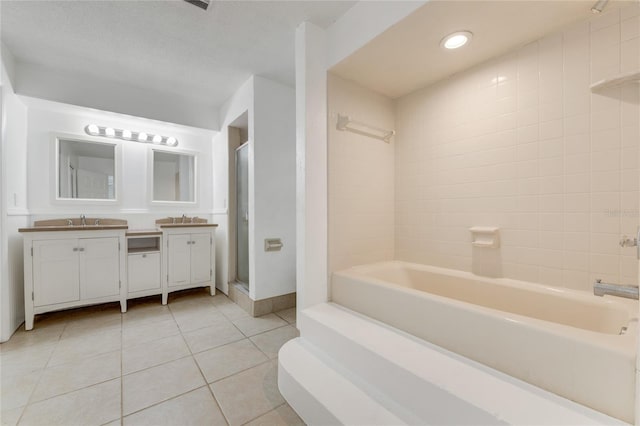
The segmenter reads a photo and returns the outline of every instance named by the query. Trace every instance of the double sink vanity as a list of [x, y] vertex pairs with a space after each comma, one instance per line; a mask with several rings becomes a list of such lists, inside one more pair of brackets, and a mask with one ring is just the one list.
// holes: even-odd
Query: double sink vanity
[[119, 301], [122, 312], [126, 312], [128, 299], [162, 294], [162, 304], [166, 304], [170, 292], [189, 288], [210, 286], [211, 295], [215, 294], [215, 225], [199, 218], [173, 217], [157, 220], [155, 229], [143, 230], [129, 230], [127, 220], [94, 218], [81, 218], [35, 221], [33, 227], [18, 229], [24, 238], [25, 320], [25, 330], [33, 329], [35, 314], [87, 305]]

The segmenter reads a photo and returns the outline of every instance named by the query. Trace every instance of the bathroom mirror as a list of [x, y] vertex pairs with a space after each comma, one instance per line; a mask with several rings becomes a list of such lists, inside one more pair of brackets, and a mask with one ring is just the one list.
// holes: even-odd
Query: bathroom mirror
[[153, 202], [171, 202], [194, 203], [196, 187], [195, 182], [195, 176], [196, 156], [191, 154], [170, 152], [159, 150], [152, 150], [153, 157], [152, 164]]
[[56, 179], [56, 199], [61, 200], [116, 200], [116, 144], [101, 143], [85, 140], [77, 140], [62, 138], [57, 138], [56, 153], [57, 174]]

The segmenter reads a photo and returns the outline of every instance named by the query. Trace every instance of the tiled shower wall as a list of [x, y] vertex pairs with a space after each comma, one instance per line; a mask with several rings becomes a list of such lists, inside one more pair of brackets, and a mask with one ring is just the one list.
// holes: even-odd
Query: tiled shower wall
[[[638, 265], [634, 248], [620, 248], [618, 241], [623, 233], [634, 237], [640, 224], [638, 163], [640, 140], [639, 86], [633, 84], [592, 94], [591, 83], [626, 72], [640, 70], [640, 4], [609, 11], [589, 22], [583, 22], [396, 101], [395, 198], [395, 258], [461, 270], [475, 270], [480, 262], [495, 268], [488, 274], [585, 290], [590, 289], [595, 278], [624, 283], [638, 283]], [[498, 250], [471, 247], [470, 226], [500, 226], [501, 246]]]
[[329, 139], [329, 270], [334, 271], [360, 264], [394, 259], [394, 145], [354, 133], [336, 130], [336, 114], [350, 115], [353, 119], [381, 128], [394, 129], [394, 106], [393, 101], [334, 75], [328, 74]]

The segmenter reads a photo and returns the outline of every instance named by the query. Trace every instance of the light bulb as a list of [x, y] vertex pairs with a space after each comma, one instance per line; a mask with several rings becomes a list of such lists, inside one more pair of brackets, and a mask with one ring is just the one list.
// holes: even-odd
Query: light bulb
[[87, 132], [92, 135], [98, 135], [100, 132], [100, 130], [98, 126], [94, 124], [91, 124], [87, 126]]
[[139, 134], [138, 132], [138, 138], [137, 136], [138, 141], [144, 142], [148, 141], [147, 140], [148, 135], [144, 132], [140, 132]]
[[130, 130], [125, 129], [123, 130], [122, 131], [122, 138], [127, 139], [131, 139], [132, 134]]
[[112, 128], [109, 127], [105, 128], [105, 135], [108, 137], [114, 137], [115, 135], [115, 130]]
[[158, 135], [154, 135], [152, 141], [155, 144], [159, 144], [162, 140], [162, 136]]
[[175, 137], [169, 137], [166, 142], [168, 146], [175, 146], [177, 145], [177, 141]]

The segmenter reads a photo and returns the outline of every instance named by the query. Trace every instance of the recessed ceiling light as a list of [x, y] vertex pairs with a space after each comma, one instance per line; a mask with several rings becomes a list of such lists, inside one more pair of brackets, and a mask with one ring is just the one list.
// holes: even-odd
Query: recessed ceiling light
[[445, 48], [450, 50], [459, 48], [469, 43], [472, 37], [472, 33], [468, 31], [458, 31], [447, 36], [442, 39], [441, 43], [441, 47]]

